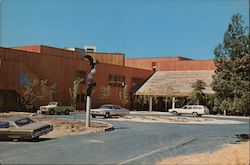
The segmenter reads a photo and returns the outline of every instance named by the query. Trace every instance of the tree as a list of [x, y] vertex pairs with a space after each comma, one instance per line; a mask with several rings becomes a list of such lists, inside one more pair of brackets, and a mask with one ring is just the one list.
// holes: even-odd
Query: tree
[[30, 79], [26, 82], [29, 82], [23, 86], [22, 95], [20, 99], [21, 102], [27, 109], [32, 110], [33, 110], [35, 104], [34, 103], [38, 100], [48, 101], [52, 101], [53, 97], [57, 90], [56, 89], [57, 84], [55, 83], [50, 86], [48, 85], [48, 81], [47, 79], [43, 80], [34, 79]]
[[205, 82], [201, 80], [198, 80], [194, 83], [193, 83], [191, 87], [193, 88], [193, 89], [190, 99], [191, 99], [191, 103], [199, 105], [199, 104], [203, 104], [204, 105], [206, 101], [205, 100], [205, 95], [204, 91], [206, 86], [206, 83]]
[[100, 99], [107, 99], [110, 95], [110, 91], [111, 87], [109, 86], [102, 86], [101, 88], [100, 86], [101, 95]]
[[119, 92], [120, 99], [123, 105], [123, 107], [125, 107], [129, 100], [128, 86], [126, 84], [123, 89], [121, 89], [123, 90]]
[[234, 114], [239, 113], [243, 114], [249, 113], [250, 103], [250, 83], [250, 57], [249, 48], [250, 36], [247, 32], [248, 27], [243, 26], [244, 23], [240, 14], [232, 15], [231, 22], [229, 25], [227, 30], [224, 35], [224, 40], [223, 44], [219, 44], [214, 50], [215, 58], [215, 64], [217, 68], [213, 77], [212, 89], [215, 91], [215, 97], [214, 106], [217, 111], [224, 111], [224, 113], [229, 112], [227, 113]]
[[74, 80], [73, 83], [73, 87], [71, 88], [69, 88], [69, 93], [72, 101], [72, 105], [76, 108], [76, 103], [77, 97], [79, 93], [79, 87], [80, 83], [84, 80], [82, 78], [78, 78]]

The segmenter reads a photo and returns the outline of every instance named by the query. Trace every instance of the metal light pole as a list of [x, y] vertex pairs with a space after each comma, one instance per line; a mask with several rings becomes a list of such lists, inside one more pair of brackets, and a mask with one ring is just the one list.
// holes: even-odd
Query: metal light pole
[[87, 91], [86, 108], [86, 122], [85, 127], [90, 127], [90, 118], [91, 102], [91, 95], [93, 87], [96, 86], [96, 82], [94, 82], [94, 74], [96, 71], [96, 64], [99, 62], [95, 60], [90, 56], [88, 55], [85, 56], [85, 54], [83, 57], [89, 60], [89, 65], [91, 66], [91, 70], [89, 74], [88, 73], [87, 82]]
[[85, 126], [88, 127], [90, 127], [90, 117], [91, 103], [91, 97], [89, 96], [87, 96], [86, 105], [86, 122]]

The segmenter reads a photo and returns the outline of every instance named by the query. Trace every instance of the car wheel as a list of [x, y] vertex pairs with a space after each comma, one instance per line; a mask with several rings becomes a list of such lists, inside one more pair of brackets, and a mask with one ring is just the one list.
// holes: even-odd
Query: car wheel
[[110, 118], [111, 117], [109, 112], [107, 112], [104, 117], [105, 118]]
[[18, 136], [14, 136], [16, 135], [12, 136], [8, 136], [8, 139], [10, 139], [15, 142], [16, 142], [22, 137]]
[[67, 108], [65, 111], [65, 115], [69, 115], [69, 110]]
[[96, 118], [96, 116], [94, 115], [92, 115], [92, 118]]
[[175, 111], [172, 112], [174, 116], [177, 116], [179, 114]]
[[39, 137], [39, 136], [32, 138], [33, 143], [34, 142], [38, 142], [40, 140]]
[[49, 112], [50, 115], [53, 115], [55, 113], [54, 109], [50, 109]]
[[196, 116], [197, 118], [198, 114], [197, 112], [193, 112], [192, 114], [195, 118]]
[[20, 139], [15, 138], [11, 140], [14, 142], [16, 142]]

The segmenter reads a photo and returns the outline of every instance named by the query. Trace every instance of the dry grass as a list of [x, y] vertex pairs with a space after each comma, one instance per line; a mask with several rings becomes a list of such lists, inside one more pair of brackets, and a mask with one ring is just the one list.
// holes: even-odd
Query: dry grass
[[249, 148], [250, 141], [249, 141], [238, 144], [231, 144], [215, 152], [209, 153], [210, 152], [202, 153], [198, 153], [189, 155], [179, 156], [163, 160], [160, 162], [156, 164], [158, 165], [165, 165], [169, 164], [173, 165], [186, 164], [199, 164], [224, 165], [249, 165], [250, 161], [249, 159], [250, 155]]
[[6, 113], [0, 113], [0, 118], [4, 118], [15, 117], [28, 117], [33, 113], [23, 112], [10, 112]]
[[53, 124], [53, 131], [48, 134], [42, 136], [42, 137], [51, 138], [66, 136], [71, 135], [75, 135], [83, 133], [88, 130], [85, 128], [85, 124], [84, 122], [74, 121], [69, 121], [61, 119], [49, 118], [33, 118], [34, 120], [42, 122], [47, 123]]
[[90, 128], [86, 128], [85, 125], [85, 121], [75, 121], [62, 119], [56, 118], [50, 118], [46, 117], [43, 115], [39, 115], [31, 116], [31, 113], [19, 112], [13, 112], [9, 113], [1, 113], [0, 116], [0, 120], [1, 118], [12, 117], [29, 117], [34, 120], [40, 122], [53, 124], [53, 131], [45, 135], [44, 135], [40, 137], [50, 138], [63, 137], [61, 136], [77, 135], [91, 133], [95, 132], [99, 132], [103, 131], [103, 128], [108, 127], [108, 125], [103, 123], [93, 122], [90, 123]]

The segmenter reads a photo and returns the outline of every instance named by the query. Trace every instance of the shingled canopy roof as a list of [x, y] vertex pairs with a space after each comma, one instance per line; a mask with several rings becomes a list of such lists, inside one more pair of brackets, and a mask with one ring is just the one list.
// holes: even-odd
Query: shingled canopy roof
[[140, 89], [136, 91], [135, 95], [159, 96], [189, 96], [193, 90], [192, 85], [194, 83], [198, 80], [201, 80], [205, 82], [207, 86], [205, 90], [203, 91], [206, 93], [214, 93], [210, 86], [212, 82], [212, 76], [215, 72], [212, 70], [195, 70], [191, 71], [159, 71], [154, 74]]

